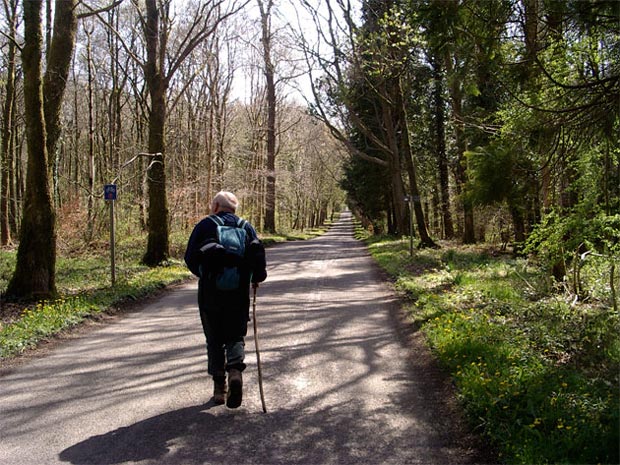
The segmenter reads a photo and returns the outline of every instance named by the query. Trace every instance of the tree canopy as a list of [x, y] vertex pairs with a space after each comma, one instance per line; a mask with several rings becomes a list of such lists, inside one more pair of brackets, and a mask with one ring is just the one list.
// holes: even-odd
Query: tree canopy
[[[90, 2], [43, 2], [35, 12], [30, 1], [3, 0], [1, 45], [0, 236], [3, 246], [17, 241], [23, 250], [11, 291], [16, 295], [53, 294], [53, 239], [29, 259], [26, 251], [35, 249], [28, 222], [47, 217], [43, 237], [80, 235], [88, 245], [104, 230], [102, 185], [118, 182], [121, 202], [117, 215], [130, 231], [147, 231], [144, 262], [152, 266], [164, 264], [170, 255], [168, 235], [190, 227], [204, 212], [212, 193], [225, 187], [240, 194], [244, 216], [269, 232], [317, 225], [345, 202], [375, 231], [404, 236], [413, 217], [420, 246], [435, 246], [438, 239], [457, 239], [466, 244], [509, 236], [515, 252], [538, 250], [547, 245], [540, 232], [556, 227], [567, 246], [548, 256], [548, 270], [561, 280], [577, 249], [585, 244], [604, 254], [612, 253], [619, 234], [613, 225], [620, 206], [620, 150], [618, 137], [620, 104], [620, 8], [615, 1], [498, 0], [483, 2], [473, 0], [301, 1], [175, 2], [171, 0]], [[33, 268], [49, 270], [50, 284], [38, 291], [19, 286]], [[613, 231], [605, 246], [595, 238], [597, 228], [568, 228], [573, 224], [597, 220]], [[40, 44], [41, 78], [29, 67], [32, 41]], [[43, 112], [44, 121], [36, 136], [31, 112]], [[302, 76], [311, 89], [291, 97]], [[44, 161], [47, 171], [39, 176], [31, 160]], [[28, 27], [27, 17], [41, 28], [40, 39]], [[41, 89], [43, 106], [28, 100]], [[72, 220], [74, 232], [65, 230]]]

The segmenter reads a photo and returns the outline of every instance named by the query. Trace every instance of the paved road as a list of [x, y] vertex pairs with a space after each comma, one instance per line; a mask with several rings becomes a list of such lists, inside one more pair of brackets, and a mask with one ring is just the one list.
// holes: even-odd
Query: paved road
[[258, 391], [254, 347], [250, 331], [247, 347], [246, 393], [242, 407], [234, 411], [211, 403], [211, 381], [206, 374], [206, 355], [195, 300], [196, 282], [173, 290], [148, 306], [62, 344], [43, 357], [28, 361], [0, 378], [0, 464], [226, 464], [338, 464], [473, 463], [481, 459], [444, 401], [445, 386], [419, 341], [401, 337], [396, 297], [383, 282], [362, 244], [354, 240], [348, 214], [324, 236], [311, 241], [284, 244], [268, 249], [269, 279], [259, 288], [258, 315], [260, 348], [268, 414], [262, 412]]

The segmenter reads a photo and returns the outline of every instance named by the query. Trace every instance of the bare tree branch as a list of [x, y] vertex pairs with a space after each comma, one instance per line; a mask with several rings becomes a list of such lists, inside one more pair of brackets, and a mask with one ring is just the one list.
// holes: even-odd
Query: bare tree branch
[[[202, 8], [196, 14], [190, 30], [182, 42], [183, 48], [176, 54], [176, 58], [171, 62], [170, 67], [164, 79], [168, 82], [182, 63], [202, 41], [212, 34], [216, 30], [220, 23], [238, 12], [246, 6], [250, 0], [246, 0], [238, 6], [235, 2], [232, 7], [228, 11], [216, 18], [214, 23], [210, 25], [210, 21], [213, 11], [219, 10], [219, 7], [226, 1], [222, 0], [218, 0], [215, 5], [211, 4], [203, 4]], [[199, 23], [202, 20], [202, 26], [198, 32], [193, 36], [190, 35], [195, 29]], [[210, 7], [206, 17], [200, 19], [204, 14], [204, 10]]]
[[[317, 50], [313, 50], [306, 38], [301, 25], [296, 35], [302, 47], [302, 51], [308, 64], [311, 90], [314, 98], [313, 106], [314, 116], [326, 125], [332, 135], [346, 147], [349, 152], [369, 162], [383, 166], [388, 166], [388, 161], [369, 155], [354, 146], [345, 132], [331, 121], [328, 111], [322, 101], [321, 91], [318, 87], [314, 75], [314, 63], [318, 62], [321, 71], [325, 77], [323, 80], [329, 88], [330, 93], [338, 92], [343, 94], [342, 86], [346, 79], [345, 73], [340, 64], [345, 55], [339, 44], [337, 33], [338, 24], [330, 3], [328, 1], [328, 14], [327, 18], [328, 38], [319, 23], [321, 19], [315, 8], [311, 6], [307, 0], [302, 0], [304, 5], [308, 10], [317, 26], [316, 30], [320, 38], [326, 39], [332, 51], [333, 58], [327, 58]], [[336, 114], [343, 124], [348, 120], [381, 150], [385, 153], [390, 153], [390, 148], [372, 131], [364, 124], [355, 112], [349, 111], [351, 104], [344, 95], [340, 95], [343, 104], [347, 112], [345, 116], [340, 108], [330, 108], [331, 112]], [[344, 14], [349, 29], [355, 29], [352, 20], [350, 3], [345, 4], [340, 0], [338, 0], [338, 4], [345, 9]], [[353, 40], [351, 34], [346, 35], [353, 47]]]
[[[140, 67], [144, 68], [144, 62], [135, 54], [130, 46], [128, 46], [124, 39], [116, 29], [103, 17], [101, 15], [102, 12], [108, 11], [112, 8], [108, 8], [103, 11], [98, 11], [92, 10], [94, 14], [90, 15], [86, 15], [83, 17], [91, 16], [93, 15], [113, 33], [117, 38], [125, 51]], [[116, 3], [120, 4], [125, 0], [120, 0]], [[92, 8], [87, 5], [84, 6], [87, 8]], [[77, 17], [81, 19], [81, 15]], [[140, 16], [141, 22], [143, 18]]]
[[78, 20], [97, 15], [101, 13], [107, 12], [113, 9], [122, 4], [124, 0], [117, 0], [110, 5], [97, 9], [95, 9], [83, 2], [80, 2], [85, 8], [89, 10], [88, 12], [78, 14], [77, 17]]

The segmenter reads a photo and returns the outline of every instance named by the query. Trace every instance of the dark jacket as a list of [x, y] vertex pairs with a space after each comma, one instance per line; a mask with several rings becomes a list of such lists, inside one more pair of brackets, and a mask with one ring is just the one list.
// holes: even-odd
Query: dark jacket
[[[247, 235], [245, 258], [234, 263], [240, 267], [241, 283], [239, 290], [231, 291], [221, 291], [216, 288], [214, 276], [224, 265], [231, 266], [231, 262], [238, 259], [231, 257], [217, 241], [217, 224], [206, 216], [195, 227], [189, 239], [185, 255], [185, 262], [192, 273], [200, 278], [199, 285], [199, 305], [201, 313], [206, 313], [212, 322], [218, 321], [223, 331], [230, 332], [234, 335], [246, 335], [250, 300], [249, 294], [250, 282], [257, 283], [262, 282], [267, 278], [265, 254], [264, 248], [253, 227], [247, 222], [244, 228]], [[227, 226], [236, 226], [239, 218], [234, 214], [220, 211], [217, 215], [222, 219]]]

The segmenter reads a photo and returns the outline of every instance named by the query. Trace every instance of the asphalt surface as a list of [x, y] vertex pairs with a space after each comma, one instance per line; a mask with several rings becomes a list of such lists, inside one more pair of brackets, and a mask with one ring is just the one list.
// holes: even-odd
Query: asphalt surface
[[425, 464], [476, 463], [483, 460], [479, 447], [463, 430], [447, 384], [417, 334], [402, 322], [397, 299], [360, 242], [353, 239], [349, 213], [325, 235], [312, 241], [287, 243], [267, 249], [269, 279], [259, 288], [257, 303], [260, 353], [268, 414], [262, 411], [258, 388], [256, 362], [251, 324], [246, 345], [248, 369], [244, 373], [244, 401], [240, 409], [233, 410], [211, 403], [212, 383], [206, 372], [206, 353], [196, 303], [196, 281], [180, 287], [141, 308], [55, 347], [49, 354], [29, 360], [0, 377], [0, 465], [9, 464], [295, 464]]

